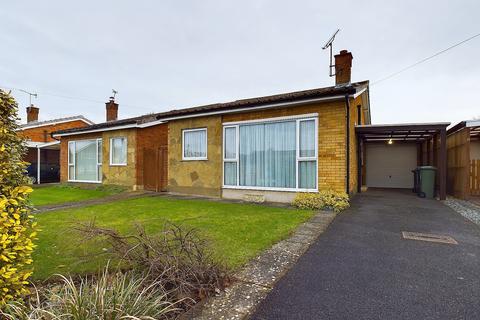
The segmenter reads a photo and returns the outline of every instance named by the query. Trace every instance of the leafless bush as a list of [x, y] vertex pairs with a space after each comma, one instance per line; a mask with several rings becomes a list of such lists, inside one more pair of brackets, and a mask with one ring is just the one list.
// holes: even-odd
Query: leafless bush
[[208, 247], [207, 242], [199, 236], [195, 229], [183, 227], [169, 222], [166, 223], [162, 231], [154, 236], [147, 234], [143, 225], [136, 225], [132, 233], [124, 235], [115, 230], [96, 226], [94, 221], [78, 225], [76, 229], [81, 232], [86, 240], [102, 239], [107, 242], [115, 256], [136, 270], [144, 272], [157, 281], [161, 281], [163, 286], [175, 294], [178, 299], [188, 297], [196, 300], [201, 299], [223, 288], [229, 280], [227, 268], [216, 261]]

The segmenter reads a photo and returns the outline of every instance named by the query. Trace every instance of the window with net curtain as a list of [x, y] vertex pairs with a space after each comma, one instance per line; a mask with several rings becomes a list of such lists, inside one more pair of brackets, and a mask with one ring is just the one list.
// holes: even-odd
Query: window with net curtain
[[183, 160], [207, 160], [207, 131], [206, 127], [201, 129], [193, 129], [183, 130]]
[[224, 128], [224, 185], [228, 186], [293, 189], [316, 189], [317, 184], [316, 133], [316, 123], [314, 118], [297, 120], [270, 122], [238, 125]]
[[97, 182], [101, 181], [102, 170], [102, 156], [101, 152], [102, 148], [102, 142], [99, 138], [95, 140], [88, 140], [70, 141], [68, 145], [69, 146], [68, 163], [68, 176], [70, 181], [86, 181]]
[[110, 145], [111, 159], [110, 164], [113, 165], [126, 165], [127, 163], [127, 139], [124, 137], [116, 137], [110, 139]]

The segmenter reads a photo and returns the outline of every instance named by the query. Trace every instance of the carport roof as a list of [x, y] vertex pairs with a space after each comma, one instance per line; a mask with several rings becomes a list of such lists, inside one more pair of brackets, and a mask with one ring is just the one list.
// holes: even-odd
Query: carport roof
[[355, 127], [356, 134], [366, 141], [386, 141], [391, 139], [393, 141], [424, 141], [429, 139], [441, 131], [446, 129], [451, 123], [446, 122], [439, 122], [435, 123], [414, 123], [392, 124], [361, 125]]

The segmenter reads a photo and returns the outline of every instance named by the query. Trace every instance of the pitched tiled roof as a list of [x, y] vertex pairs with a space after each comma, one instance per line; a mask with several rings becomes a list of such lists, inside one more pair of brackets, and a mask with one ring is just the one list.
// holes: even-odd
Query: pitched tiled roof
[[343, 86], [333, 86], [313, 89], [266, 96], [244, 99], [223, 103], [218, 103], [205, 105], [182, 109], [176, 109], [160, 113], [154, 113], [137, 117], [101, 123], [82, 128], [78, 128], [59, 131], [52, 133], [55, 134], [74, 133], [78, 132], [103, 129], [134, 124], [140, 124], [169, 118], [179, 116], [185, 116], [203, 113], [226, 111], [234, 111], [237, 109], [242, 109], [252, 107], [260, 107], [264, 105], [279, 103], [293, 102], [318, 98], [338, 96], [348, 94], [355, 94], [368, 87], [368, 81], [362, 81]]
[[76, 116], [66, 117], [48, 120], [42, 121], [33, 121], [28, 123], [22, 124], [20, 124], [18, 128], [21, 130], [43, 126], [50, 125], [72, 121], [80, 120], [90, 125], [93, 125], [94, 123], [82, 115], [78, 115]]

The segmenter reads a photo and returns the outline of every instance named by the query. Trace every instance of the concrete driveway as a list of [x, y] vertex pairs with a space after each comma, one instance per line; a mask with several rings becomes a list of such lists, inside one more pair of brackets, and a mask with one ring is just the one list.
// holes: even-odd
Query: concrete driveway
[[[480, 228], [438, 201], [421, 199], [405, 191], [372, 190], [357, 196], [353, 201], [351, 208], [338, 216], [331, 226], [310, 248], [284, 278], [279, 281], [269, 295], [258, 308], [252, 319], [480, 319]], [[459, 245], [444, 244], [402, 239], [402, 231], [429, 233], [452, 236]]]

